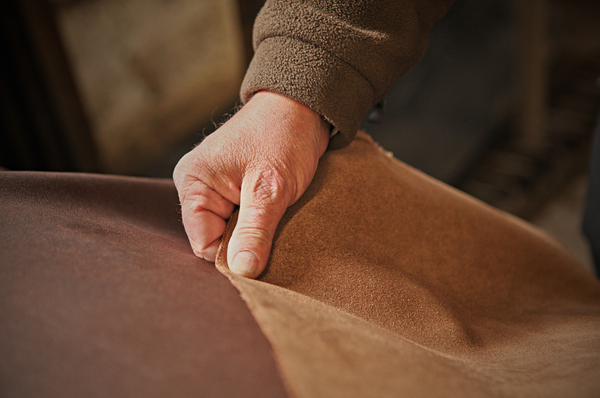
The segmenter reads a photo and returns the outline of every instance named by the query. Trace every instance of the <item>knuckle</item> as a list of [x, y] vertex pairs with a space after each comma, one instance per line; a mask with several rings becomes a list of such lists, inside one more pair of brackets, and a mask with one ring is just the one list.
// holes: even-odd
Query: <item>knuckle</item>
[[195, 211], [202, 209], [211, 209], [213, 210], [221, 208], [228, 207], [229, 200], [225, 196], [239, 192], [234, 182], [226, 176], [220, 176], [219, 178], [203, 175], [194, 178], [192, 182], [188, 183], [186, 187], [178, 190], [181, 204], [190, 210]]
[[182, 205], [182, 210], [187, 212], [192, 210], [198, 198], [202, 197], [202, 188], [203, 182], [199, 180], [195, 180], [187, 185], [184, 189], [181, 189], [179, 193], [180, 201]]
[[284, 174], [273, 168], [267, 168], [259, 173], [253, 180], [251, 191], [256, 206], [266, 205], [264, 206], [275, 205], [285, 202], [289, 196], [289, 183], [283, 175]]
[[215, 202], [212, 198], [205, 194], [201, 192], [195, 192], [191, 191], [188, 195], [186, 199], [186, 211], [197, 212], [215, 207]]

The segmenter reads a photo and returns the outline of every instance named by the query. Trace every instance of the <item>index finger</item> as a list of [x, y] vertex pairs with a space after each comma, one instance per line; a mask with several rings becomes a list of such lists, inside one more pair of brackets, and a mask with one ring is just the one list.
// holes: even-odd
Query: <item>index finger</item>
[[199, 180], [191, 185], [182, 199], [182, 220], [189, 240], [193, 250], [197, 256], [209, 261], [214, 262], [221, 237], [225, 229], [226, 224], [225, 220], [231, 216], [236, 205], [231, 203], [220, 194], [205, 183]]

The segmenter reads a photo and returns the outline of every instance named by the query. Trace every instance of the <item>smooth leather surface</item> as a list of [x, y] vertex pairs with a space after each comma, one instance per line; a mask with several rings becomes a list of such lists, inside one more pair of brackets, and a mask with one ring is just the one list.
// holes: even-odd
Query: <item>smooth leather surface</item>
[[0, 172], [0, 397], [282, 397], [287, 396], [271, 353], [271, 347], [237, 292], [213, 265], [194, 256], [179, 219], [177, 193], [171, 181], [75, 174]]

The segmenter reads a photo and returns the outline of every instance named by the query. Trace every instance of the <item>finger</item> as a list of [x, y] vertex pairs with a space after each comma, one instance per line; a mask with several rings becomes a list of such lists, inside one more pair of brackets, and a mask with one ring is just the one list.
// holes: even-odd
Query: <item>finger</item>
[[197, 181], [187, 190], [184, 198], [182, 198], [182, 220], [191, 245], [194, 252], [198, 257], [214, 262], [221, 237], [225, 229], [226, 224], [225, 219], [229, 218], [234, 209], [234, 205], [217, 192], [201, 181]]
[[280, 187], [275, 179], [263, 176], [257, 179], [246, 178], [242, 184], [240, 209], [237, 223], [229, 243], [227, 257], [230, 270], [235, 273], [250, 278], [256, 278], [261, 274], [265, 267], [270, 253], [272, 242], [277, 226], [287, 207], [287, 198], [282, 194]]

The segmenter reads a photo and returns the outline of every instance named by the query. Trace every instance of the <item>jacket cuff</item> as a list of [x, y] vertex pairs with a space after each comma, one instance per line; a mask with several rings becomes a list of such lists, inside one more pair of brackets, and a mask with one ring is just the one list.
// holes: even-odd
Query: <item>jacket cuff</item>
[[370, 83], [355, 69], [342, 60], [318, 47], [289, 37], [279, 36], [264, 39], [256, 50], [241, 87], [241, 99], [244, 104], [258, 91], [267, 90], [285, 95], [306, 105], [321, 115], [339, 131], [330, 140], [329, 149], [339, 149], [349, 144], [354, 137], [365, 115], [372, 105], [374, 92]]

